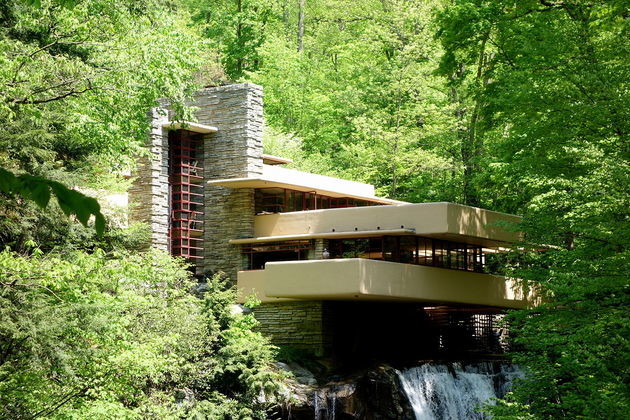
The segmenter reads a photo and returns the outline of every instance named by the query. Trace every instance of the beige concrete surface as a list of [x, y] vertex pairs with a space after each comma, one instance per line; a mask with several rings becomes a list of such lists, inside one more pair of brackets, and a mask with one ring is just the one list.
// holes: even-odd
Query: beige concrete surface
[[199, 133], [204, 134], [213, 133], [218, 131], [217, 127], [191, 122], [177, 122], [169, 121], [161, 125], [164, 129], [173, 130], [181, 129], [185, 130]]
[[412, 229], [394, 229], [390, 230], [356, 231], [333, 232], [317, 233], [290, 235], [262, 237], [237, 239], [233, 239], [228, 242], [231, 244], [249, 244], [297, 240], [320, 239], [347, 239], [372, 237], [382, 235], [405, 236], [415, 236], [416, 232]]
[[293, 161], [292, 159], [280, 157], [278, 156], [267, 154], [262, 154], [261, 157], [263, 159], [263, 163], [265, 164], [274, 165], [282, 165], [292, 163]]
[[231, 188], [283, 188], [306, 192], [311, 192], [332, 197], [340, 198], [345, 197], [369, 201], [382, 204], [399, 204], [404, 202], [374, 196], [374, 189], [372, 185], [325, 176], [284, 168], [278, 165], [263, 164], [263, 174], [255, 177], [241, 178], [230, 178], [207, 181], [210, 186], [221, 186]]
[[242, 291], [241, 296], [245, 296], [255, 291], [263, 302], [281, 301], [279, 299], [332, 300], [412, 301], [436, 304], [459, 304], [491, 306], [501, 308], [523, 308], [534, 302], [532, 294], [524, 291], [520, 284], [515, 280], [499, 276], [456, 270], [364, 259], [336, 259], [332, 260], [314, 260], [266, 263], [266, 270], [248, 271], [238, 272], [238, 286]]
[[452, 240], [490, 247], [519, 240], [519, 233], [506, 231], [499, 223], [506, 222], [515, 224], [520, 222], [520, 217], [452, 203], [423, 203], [419, 204], [403, 204], [399, 205], [329, 209], [261, 215], [255, 217], [254, 237], [268, 237], [288, 235], [316, 234], [333, 232], [368, 231], [403, 229], [414, 229], [417, 235]]
[[272, 302], [295, 301], [298, 299], [281, 298], [273, 297], [266, 295], [265, 290], [267, 274], [264, 270], [244, 270], [238, 272], [237, 276], [238, 300], [239, 303], [244, 303], [249, 297], [254, 296], [262, 302], [265, 303]]

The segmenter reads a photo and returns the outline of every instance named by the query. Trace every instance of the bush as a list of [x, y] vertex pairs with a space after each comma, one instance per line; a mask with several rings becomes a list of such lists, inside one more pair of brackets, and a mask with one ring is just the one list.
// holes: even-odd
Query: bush
[[166, 418], [196, 417], [205, 418], [265, 418], [266, 403], [260, 397], [265, 394], [270, 401], [278, 388], [277, 377], [269, 367], [274, 355], [273, 349], [261, 335], [252, 331], [255, 322], [250, 315], [231, 314], [230, 308], [236, 292], [218, 277], [208, 280], [209, 291], [200, 298], [192, 293], [194, 281], [182, 263], [161, 252], [108, 255], [101, 251], [90, 254], [78, 251], [64, 255], [45, 255], [26, 258], [4, 250], [0, 255], [0, 418]]

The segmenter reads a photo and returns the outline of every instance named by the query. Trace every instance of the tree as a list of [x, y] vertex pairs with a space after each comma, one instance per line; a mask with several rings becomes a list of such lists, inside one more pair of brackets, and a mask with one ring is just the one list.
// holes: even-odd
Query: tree
[[[0, 133], [0, 214], [4, 232], [0, 235], [3, 245], [19, 246], [30, 239], [39, 242], [49, 234], [41, 229], [49, 224], [40, 222], [50, 214], [74, 214], [84, 225], [93, 214], [97, 230], [102, 233], [105, 223], [97, 202], [76, 190], [76, 186], [98, 189], [112, 179], [118, 179], [142, 150], [148, 126], [147, 111], [162, 97], [170, 98], [175, 106], [180, 108], [187, 94], [194, 90], [193, 77], [204, 56], [197, 50], [196, 37], [173, 17], [174, 10], [148, 2], [123, 2], [113, 6], [110, 2], [95, 0], [72, 2], [45, 1], [30, 7], [25, 1], [11, 0], [0, 5], [0, 119], [3, 129]], [[32, 199], [40, 205], [47, 205], [52, 194], [59, 203], [46, 212], [29, 205], [22, 198]], [[14, 236], [11, 225], [22, 226]], [[57, 217], [57, 225], [65, 224], [63, 217]]]
[[[461, 183], [462, 163], [456, 148], [457, 137], [448, 128], [456, 124], [449, 97], [449, 89], [444, 80], [436, 75], [440, 45], [433, 38], [432, 11], [436, 4], [419, 1], [386, 1], [342, 2], [330, 0], [319, 0], [306, 3], [305, 26], [309, 30], [304, 34], [302, 54], [295, 53], [296, 37], [294, 31], [279, 31], [270, 36], [261, 48], [262, 66], [249, 77], [266, 88], [265, 109], [268, 122], [277, 130], [290, 133], [302, 140], [303, 150], [314, 160], [327, 160], [311, 167], [328, 167], [327, 173], [376, 184], [381, 194], [408, 200], [440, 200], [461, 201]], [[299, 24], [300, 8], [299, 4], [285, 13], [291, 27]]]
[[306, 6], [305, 0], [299, 0], [298, 7], [298, 14], [297, 37], [297, 49], [300, 53], [303, 49], [304, 27], [305, 8]]
[[[97, 203], [76, 190], [125, 188], [122, 172], [143, 152], [149, 126], [148, 111], [161, 98], [168, 99], [181, 118], [188, 119], [184, 101], [195, 88], [195, 73], [204, 61], [203, 42], [181, 17], [175, 5], [156, 2], [83, 0], [13, 1], [0, 4], [0, 166], [4, 167], [0, 174], [0, 302], [0, 418], [51, 418], [263, 418], [277, 388], [276, 375], [269, 368], [274, 350], [263, 337], [252, 331], [255, 321], [250, 315], [231, 314], [236, 291], [222, 278], [205, 279], [207, 292], [202, 295], [185, 264], [161, 252], [131, 253], [142, 229], [107, 229], [100, 239], [59, 217], [62, 212], [75, 212], [77, 220], [86, 223], [90, 213], [100, 215]], [[44, 206], [53, 194], [59, 199], [44, 209], [35, 207], [29, 198]], [[104, 221], [97, 218], [96, 223], [100, 231]]]
[[205, 35], [216, 49], [221, 52], [221, 58], [225, 71], [230, 78], [235, 81], [243, 77], [247, 72], [256, 71], [259, 67], [261, 62], [259, 50], [266, 38], [269, 26], [280, 22], [278, 1], [274, 0], [223, 0], [219, 1], [199, 0], [187, 0], [189, 9], [193, 15], [193, 21], [199, 25], [203, 25], [203, 30]]
[[[485, 82], [473, 91], [484, 106], [487, 126], [483, 134], [491, 155], [489, 169], [478, 177], [483, 199], [491, 208], [525, 215], [521, 228], [526, 236], [521, 248], [537, 252], [518, 251], [520, 263], [507, 272], [535, 286], [544, 302], [530, 310], [514, 312], [511, 317], [516, 349], [514, 360], [526, 369], [527, 375], [507, 401], [492, 410], [497, 418], [623, 418], [629, 408], [627, 378], [629, 325], [624, 314], [628, 306], [628, 195], [627, 100], [627, 43], [623, 41], [627, 26], [622, 2], [472, 1], [455, 1], [441, 15], [442, 29], [441, 36], [452, 56], [470, 59], [478, 56], [484, 42], [491, 44], [494, 57]], [[484, 34], [483, 28], [491, 28], [487, 41]]]

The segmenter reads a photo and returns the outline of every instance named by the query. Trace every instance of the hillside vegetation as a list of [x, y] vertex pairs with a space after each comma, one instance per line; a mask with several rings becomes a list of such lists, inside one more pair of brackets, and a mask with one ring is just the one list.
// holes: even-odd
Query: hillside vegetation
[[545, 302], [534, 309], [511, 312], [516, 362], [528, 369], [527, 379], [492, 410], [496, 418], [626, 418], [628, 409], [629, 323], [628, 312], [630, 174], [628, 133], [629, 9], [624, 0], [450, 0], [432, 1], [410, 0], [5, 0], [0, 6], [0, 243], [4, 251], [0, 254], [0, 418], [267, 418], [279, 383], [269, 368], [274, 349], [252, 330], [253, 318], [229, 313], [233, 295], [221, 279], [209, 279], [211, 293], [196, 295], [187, 272], [168, 256], [140, 250], [147, 227], [121, 228], [91, 200], [65, 187], [124, 192], [128, 182], [122, 176], [140, 156], [147, 129], [146, 111], [163, 97], [186, 117], [185, 99], [199, 86], [248, 81], [264, 86], [267, 152], [291, 158], [299, 169], [373, 183], [381, 195], [412, 202], [449, 201], [522, 215], [524, 239], [507, 258], [505, 271], [537, 288]]

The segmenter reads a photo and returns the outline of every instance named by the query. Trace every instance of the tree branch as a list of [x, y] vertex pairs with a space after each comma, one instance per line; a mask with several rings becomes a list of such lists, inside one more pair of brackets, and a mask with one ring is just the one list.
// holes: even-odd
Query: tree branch
[[63, 94], [57, 96], [44, 99], [39, 99], [33, 100], [25, 99], [14, 101], [15, 104], [27, 104], [31, 105], [36, 104], [40, 104], [52, 102], [81, 94], [86, 92], [100, 89], [100, 86], [90, 86], [84, 89], [78, 90], [73, 89]]
[[49, 415], [67, 403], [73, 398], [81, 395], [85, 393], [89, 388], [87, 385], [79, 390], [70, 393], [65, 396], [57, 403], [52, 406], [43, 409], [36, 413], [31, 416], [31, 420], [41, 416], [45, 416]]

